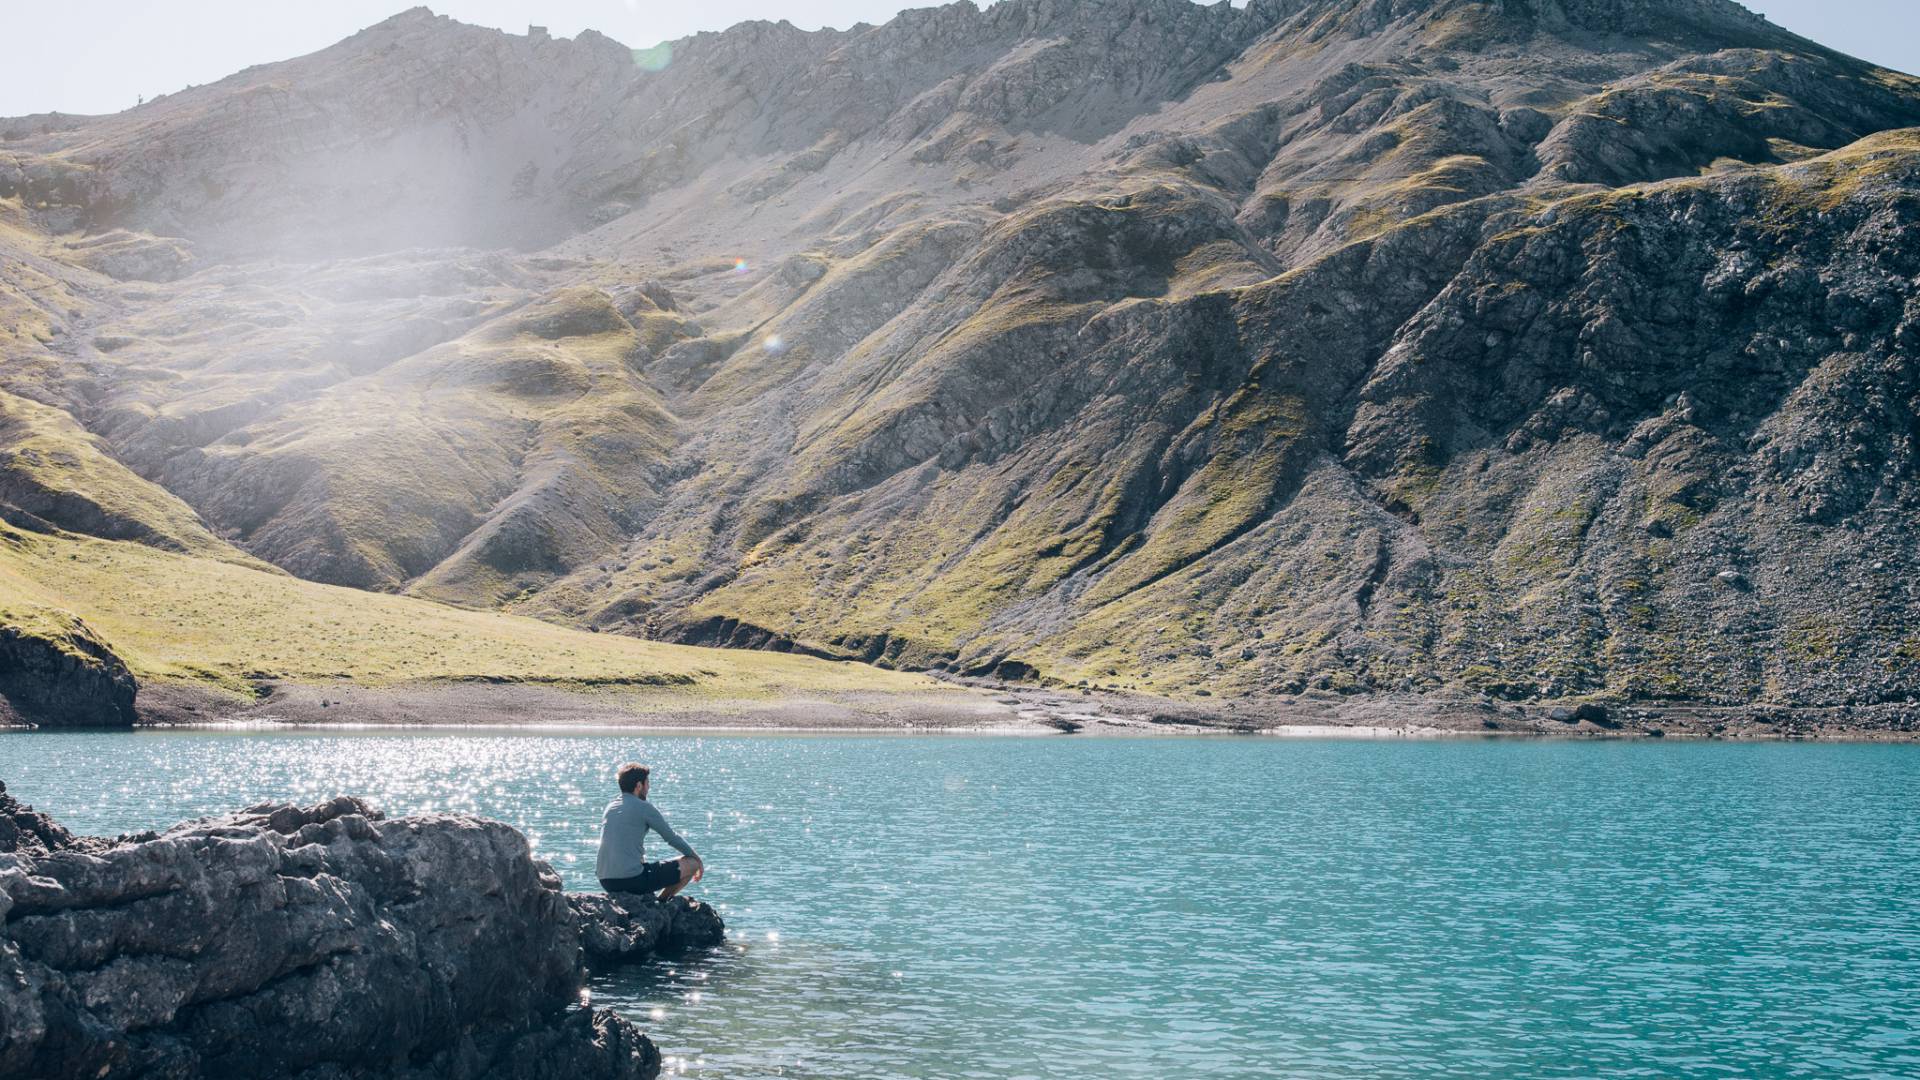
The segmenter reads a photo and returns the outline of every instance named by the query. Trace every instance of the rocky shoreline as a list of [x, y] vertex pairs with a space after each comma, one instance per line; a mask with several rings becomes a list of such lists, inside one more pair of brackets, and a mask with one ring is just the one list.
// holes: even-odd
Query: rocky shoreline
[[251, 703], [166, 686], [142, 695], [142, 726], [289, 724], [301, 726], [508, 727], [568, 726], [649, 730], [869, 733], [1127, 734], [1150, 735], [1228, 734], [1375, 737], [1505, 737], [1920, 740], [1920, 704], [1890, 703], [1825, 707], [1586, 699], [1513, 702], [1480, 695], [1352, 694], [1316, 693], [1240, 698], [1174, 699], [1141, 693], [1075, 689], [979, 678], [948, 680], [974, 693], [936, 699], [846, 695], [839, 700], [725, 704], [675, 710], [622, 710], [617, 701], [545, 687], [467, 684], [373, 688], [274, 685]]
[[292, 1077], [302, 1080], [436, 1080], [469, 1078], [649, 1080], [660, 1072], [659, 1050], [631, 1022], [613, 1012], [582, 1007], [587, 970], [719, 943], [725, 927], [714, 909], [695, 900], [570, 894], [517, 830], [498, 822], [453, 814], [391, 818], [349, 796], [311, 807], [267, 805], [119, 838], [79, 837], [9, 797], [0, 783], [0, 1075], [56, 1079]]
[[1481, 696], [1359, 695], [1314, 694], [1210, 701], [1178, 701], [1146, 695], [1001, 686], [995, 698], [1023, 720], [1068, 733], [1228, 733], [1254, 735], [1385, 737], [1478, 737], [1657, 738], [1898, 741], [1920, 741], [1920, 705], [1903, 703], [1826, 707], [1785, 706], [1762, 703], [1734, 706], [1679, 702], [1609, 702], [1594, 700], [1510, 702]]
[[1455, 688], [1424, 693], [1344, 692], [1318, 689], [1214, 696], [1205, 689], [1181, 699], [1114, 687], [1067, 686], [1027, 671], [970, 676], [929, 670], [944, 685], [910, 693], [834, 688], [767, 700], [704, 699], [640, 689], [491, 676], [371, 685], [346, 678], [316, 682], [260, 677], [250, 681], [245, 695], [199, 682], [135, 678], [125, 662], [84, 621], [61, 610], [0, 608], [0, 727], [122, 728], [144, 726], [288, 724], [330, 726], [559, 726], [675, 730], [1068, 733], [1228, 733], [1377, 736], [1496, 735], [1785, 739], [1828, 738], [1893, 741], [1920, 740], [1920, 702], [1870, 699], [1827, 704], [1640, 699], [1600, 693], [1564, 698], [1509, 697]]
[[854, 693], [779, 702], [715, 702], [672, 707], [626, 702], [620, 696], [514, 683], [437, 683], [390, 686], [271, 684], [250, 700], [197, 687], [162, 683], [142, 686], [134, 720], [72, 724], [0, 708], [0, 732], [10, 727], [122, 727], [557, 728], [719, 732], [1182, 735], [1211, 734], [1353, 737], [1540, 737], [1920, 741], [1920, 704], [1882, 703], [1816, 707], [1759, 702], [1735, 705], [1672, 701], [1507, 701], [1483, 696], [1309, 693], [1250, 698], [1172, 699], [1142, 693], [1091, 691], [980, 679], [956, 680], [974, 693], [919, 697]]
[[1904, 741], [1920, 739], [1920, 704], [1899, 701], [1825, 705], [1608, 699], [1604, 696], [1517, 701], [1476, 693], [1340, 693], [1328, 691], [1176, 699], [1132, 691], [1051, 685], [1029, 679], [940, 675], [950, 688], [914, 694], [841, 691], [773, 701], [683, 700], [508, 679], [428, 681], [374, 687], [347, 680], [317, 684], [261, 679], [250, 698], [192, 683], [133, 679], [123, 662], [79, 620], [49, 628], [0, 627], [0, 727], [113, 727], [230, 724], [349, 726], [558, 726], [701, 730], [887, 732], [1347, 734], [1373, 736], [1495, 735], [1781, 739], [1826, 738]]

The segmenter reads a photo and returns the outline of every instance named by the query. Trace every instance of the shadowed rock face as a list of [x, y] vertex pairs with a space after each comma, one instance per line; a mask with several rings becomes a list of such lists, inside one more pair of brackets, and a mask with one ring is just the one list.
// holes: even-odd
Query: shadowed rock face
[[[117, 841], [77, 840], [0, 790], [0, 1075], [41, 1078], [186, 1077], [415, 1078], [651, 1078], [660, 1068], [655, 1046], [620, 1016], [576, 1007], [586, 977], [581, 962], [582, 921], [549, 868], [531, 856], [525, 838], [505, 824], [440, 815], [390, 819], [345, 796], [316, 807], [267, 806]], [[665, 927], [683, 922], [703, 944], [719, 939], [719, 920], [706, 905], [681, 900], [651, 914]]]
[[104, 117], [0, 124], [0, 326], [0, 391], [19, 397], [0, 480], [60, 523], [237, 559], [227, 544], [316, 580], [513, 610], [613, 632], [1169, 692], [1430, 691], [1836, 704], [1920, 693], [1920, 647], [1911, 639], [1920, 404], [1909, 369], [1920, 335], [1914, 244], [1920, 172], [1920, 82], [1821, 49], [1724, 0], [1258, 0], [1240, 9], [1175, 0], [1008, 1], [907, 11], [884, 25], [812, 32], [757, 22], [634, 54], [603, 37], [520, 39], [412, 10], [320, 52]]
[[5, 719], [50, 726], [129, 727], [135, 720], [136, 683], [126, 666], [103, 639], [79, 619], [67, 613], [45, 608], [24, 608], [17, 612], [0, 609], [0, 710], [6, 713]]

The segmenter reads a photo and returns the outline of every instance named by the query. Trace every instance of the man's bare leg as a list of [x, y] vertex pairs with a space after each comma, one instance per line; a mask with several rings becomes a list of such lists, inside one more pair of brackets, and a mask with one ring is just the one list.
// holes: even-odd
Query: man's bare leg
[[678, 882], [668, 886], [661, 891], [658, 898], [663, 901], [670, 899], [676, 895], [690, 883], [699, 877], [703, 867], [697, 858], [683, 856], [677, 860], [680, 871], [680, 878]]

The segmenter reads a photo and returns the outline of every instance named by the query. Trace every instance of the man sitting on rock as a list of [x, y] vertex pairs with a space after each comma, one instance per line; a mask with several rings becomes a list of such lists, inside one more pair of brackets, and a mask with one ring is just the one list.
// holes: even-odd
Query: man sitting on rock
[[[649, 894], [661, 889], [660, 900], [669, 899], [703, 876], [704, 864], [693, 848], [671, 828], [658, 810], [648, 801], [649, 767], [636, 763], [626, 763], [617, 770], [617, 780], [622, 796], [608, 805], [604, 817], [596, 867], [597, 876], [606, 892]], [[643, 841], [650, 828], [681, 854], [681, 858], [650, 863], [644, 860]]]

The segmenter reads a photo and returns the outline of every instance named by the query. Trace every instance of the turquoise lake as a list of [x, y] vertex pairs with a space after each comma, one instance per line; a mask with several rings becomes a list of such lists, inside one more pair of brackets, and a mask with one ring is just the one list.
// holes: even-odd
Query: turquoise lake
[[717, 1077], [1898, 1077], [1920, 1072], [1920, 746], [1533, 741], [1337, 741], [1248, 738], [685, 736], [192, 731], [0, 735], [0, 780], [77, 831], [117, 834], [261, 802], [359, 793], [391, 814], [432, 809], [480, 812], [521, 826], [574, 888], [589, 888], [600, 809], [613, 792], [612, 767], [631, 757], [655, 766], [653, 800], [711, 864], [696, 893], [725, 911], [732, 941], [721, 952], [594, 984], [595, 1002], [628, 1011], [660, 1042], [670, 1071]]

